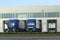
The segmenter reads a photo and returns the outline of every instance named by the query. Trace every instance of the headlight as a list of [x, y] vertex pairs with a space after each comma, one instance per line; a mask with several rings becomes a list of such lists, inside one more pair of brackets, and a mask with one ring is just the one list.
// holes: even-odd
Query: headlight
[[15, 26], [15, 23], [11, 23], [11, 26]]

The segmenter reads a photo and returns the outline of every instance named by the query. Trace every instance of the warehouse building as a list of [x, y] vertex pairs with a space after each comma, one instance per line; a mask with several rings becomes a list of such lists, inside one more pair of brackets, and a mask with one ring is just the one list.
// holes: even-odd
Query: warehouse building
[[[35, 23], [36, 28], [40, 30], [40, 32], [60, 32], [60, 6], [32, 6], [28, 7], [30, 6], [26, 7], [27, 6], [23, 7], [0, 7], [0, 32], [4, 32], [4, 29], [6, 29], [9, 27], [6, 27], [5, 23], [6, 25], [5, 21], [8, 21], [10, 19], [16, 19], [20, 20], [19, 27], [19, 28], [23, 29], [26, 28], [27, 22], [26, 24], [26, 20], [31, 19], [36, 19], [36, 25]], [[27, 28], [26, 30], [28, 30]], [[13, 23], [13, 25], [14, 25], [14, 24]], [[9, 29], [8, 28], [8, 30], [9, 30]], [[10, 30], [11, 30], [11, 29], [10, 28]], [[14, 30], [14, 29], [13, 28], [13, 30]]]

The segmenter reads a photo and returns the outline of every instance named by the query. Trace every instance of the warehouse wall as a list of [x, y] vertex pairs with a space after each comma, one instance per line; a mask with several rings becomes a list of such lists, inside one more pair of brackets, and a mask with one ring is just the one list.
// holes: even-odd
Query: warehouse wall
[[42, 32], [47, 32], [47, 19], [42, 19]]
[[60, 18], [58, 19], [57, 20], [57, 32], [60, 32]]
[[0, 7], [0, 13], [25, 13], [38, 12], [60, 12], [60, 6], [27, 6], [23, 7], [25, 6], [22, 6], [18, 7]]
[[3, 29], [3, 21], [4, 20], [0, 19], [0, 32], [4, 32]]

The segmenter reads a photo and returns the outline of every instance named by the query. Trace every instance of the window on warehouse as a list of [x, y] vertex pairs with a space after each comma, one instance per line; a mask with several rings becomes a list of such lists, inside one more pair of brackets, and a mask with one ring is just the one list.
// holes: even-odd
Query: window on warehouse
[[59, 16], [59, 12], [55, 12], [58, 14], [56, 14], [58, 18]]
[[42, 17], [44, 17], [44, 13], [40, 13], [42, 14]]
[[44, 14], [42, 13], [31, 13], [31, 18], [39, 18], [44, 17]]
[[45, 13], [45, 17], [48, 17], [48, 13], [46, 11]]
[[3, 18], [13, 18], [13, 13], [3, 13]]
[[4, 17], [3, 16], [2, 12], [1, 14], [0, 12], [0, 18]]
[[59, 13], [59, 18], [60, 16], [60, 11]]
[[29, 13], [17, 13], [17, 18], [29, 18]]
[[17, 18], [17, 13], [13, 13], [13, 17], [16, 18]]
[[45, 12], [45, 17], [59, 17], [59, 13], [57, 12], [47, 12], [46, 14]]

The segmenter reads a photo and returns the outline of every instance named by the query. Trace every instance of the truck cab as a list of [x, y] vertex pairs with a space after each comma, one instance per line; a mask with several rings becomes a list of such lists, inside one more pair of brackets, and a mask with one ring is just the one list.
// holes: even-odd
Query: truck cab
[[31, 32], [35, 32], [36, 30], [36, 19], [29, 19], [25, 22], [27, 23], [26, 30], [26, 31]]
[[12, 19], [8, 20], [8, 27], [9, 31], [7, 32], [19, 32], [19, 20], [15, 19]]

